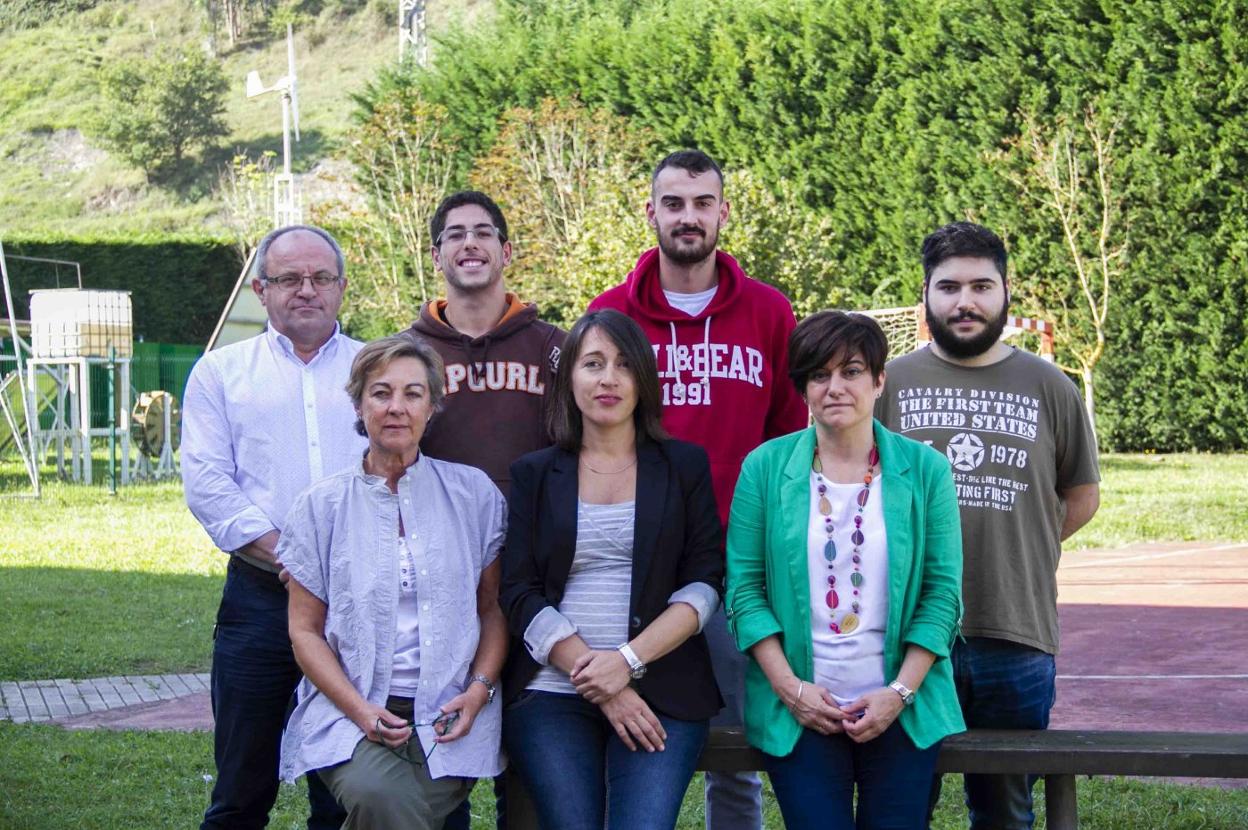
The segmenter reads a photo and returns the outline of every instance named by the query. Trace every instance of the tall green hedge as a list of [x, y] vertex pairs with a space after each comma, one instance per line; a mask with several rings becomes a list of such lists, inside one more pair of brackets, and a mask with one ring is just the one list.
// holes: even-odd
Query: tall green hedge
[[838, 229], [830, 244], [856, 294], [882, 301], [914, 302], [921, 282], [917, 251], [924, 234], [945, 221], [970, 216], [1007, 234], [1019, 279], [1069, 274], [1060, 232], [1042, 211], [1022, 198], [986, 159], [1019, 132], [1020, 109], [1041, 119], [1078, 118], [1088, 103], [1120, 119], [1118, 168], [1131, 240], [1126, 274], [1115, 292], [1110, 322], [1111, 349], [1098, 370], [1098, 429], [1106, 449], [1248, 449], [1248, 348], [1244, 320], [1248, 286], [1245, 176], [1248, 153], [1248, 0], [899, 0], [880, 4], [848, 0], [760, 0], [738, 4], [680, 0], [501, 0], [493, 22], [445, 35], [428, 70], [408, 66], [382, 74], [359, 100], [362, 112], [390, 95], [414, 90], [448, 108], [462, 172], [493, 142], [498, 116], [509, 106], [533, 106], [544, 96], [571, 97], [612, 110], [656, 131], [668, 146], [700, 145], [730, 167], [750, 167], [774, 184], [785, 180]]
[[[34, 238], [12, 237], [2, 239], [6, 254], [81, 262], [84, 288], [117, 289], [131, 291], [135, 337], [150, 341], [196, 344], [207, 343], [243, 265], [231, 241], [213, 238], [144, 236], [128, 238]], [[8, 264], [18, 318], [28, 318], [28, 291], [32, 288], [55, 288], [56, 269], [51, 265], [9, 259]], [[60, 267], [61, 287], [74, 287], [74, 270]]]

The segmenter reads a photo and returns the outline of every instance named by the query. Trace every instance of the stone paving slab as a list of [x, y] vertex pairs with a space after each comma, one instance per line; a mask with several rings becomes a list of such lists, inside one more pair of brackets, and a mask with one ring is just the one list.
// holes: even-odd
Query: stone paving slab
[[10, 720], [17, 723], [42, 721], [89, 716], [118, 709], [175, 700], [193, 695], [206, 695], [209, 689], [209, 674], [190, 674], [119, 676], [76, 680], [64, 678], [33, 681], [7, 681], [0, 684], [0, 720]]

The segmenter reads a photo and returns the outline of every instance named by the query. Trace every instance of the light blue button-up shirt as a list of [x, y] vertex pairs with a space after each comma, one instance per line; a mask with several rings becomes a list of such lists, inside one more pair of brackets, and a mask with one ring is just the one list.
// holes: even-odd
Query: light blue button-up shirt
[[231, 553], [272, 530], [284, 530], [285, 517], [295, 496], [316, 480], [356, 465], [368, 443], [353, 429], [357, 414], [345, 389], [354, 357], [364, 345], [337, 331], [307, 364], [298, 358], [289, 339], [271, 328], [257, 336], [206, 354], [194, 367], [185, 391], [181, 464], [187, 505], [219, 549]]
[[[506, 510], [503, 496], [486, 474], [475, 468], [420, 456], [399, 481], [397, 494], [391, 492], [383, 478], [366, 474], [361, 465], [323, 480], [299, 495], [291, 509], [277, 552], [292, 577], [327, 606], [325, 637], [352, 685], [367, 701], [384, 706], [390, 690], [396, 634], [399, 584], [399, 516], [408, 535], [418, 535], [421, 543], [411, 545], [419, 615], [420, 665], [414, 720], [431, 723], [441, 706], [464, 690], [481, 634], [476, 599], [481, 573], [499, 554], [505, 536]], [[306, 678], [299, 685], [299, 703], [290, 718], [282, 742], [281, 775], [286, 779], [349, 760], [364, 733]], [[501, 695], [481, 710], [470, 733], [454, 742], [438, 745], [429, 758], [430, 776], [488, 777], [501, 773]], [[417, 728], [424, 747], [433, 747], [432, 726]]]

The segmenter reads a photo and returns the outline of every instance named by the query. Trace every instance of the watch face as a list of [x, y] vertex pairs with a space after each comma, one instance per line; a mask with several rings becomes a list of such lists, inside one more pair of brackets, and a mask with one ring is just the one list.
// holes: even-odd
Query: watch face
[[630, 677], [635, 680], [641, 679], [646, 673], [646, 665], [642, 665], [630, 670]]

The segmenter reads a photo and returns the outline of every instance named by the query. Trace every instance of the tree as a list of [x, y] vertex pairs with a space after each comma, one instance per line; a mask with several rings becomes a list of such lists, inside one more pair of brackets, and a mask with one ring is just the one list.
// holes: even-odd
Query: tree
[[349, 137], [347, 155], [356, 168], [356, 184], [363, 196], [363, 206], [335, 205], [323, 211], [327, 223], [339, 230], [353, 267], [357, 286], [349, 293], [345, 315], [357, 332], [378, 334], [407, 326], [415, 315], [414, 310], [434, 296], [435, 280], [428, 224], [437, 205], [446, 194], [450, 178], [451, 152], [442, 134], [446, 111], [408, 93], [380, 100], [362, 118]]
[[254, 159], [242, 152], [235, 155], [228, 166], [223, 167], [219, 175], [215, 194], [224, 207], [225, 220], [235, 238], [235, 246], [242, 261], [246, 260], [259, 240], [273, 225], [274, 164], [276, 156], [275, 151], [266, 151]]
[[228, 85], [220, 65], [195, 47], [187, 47], [180, 50], [163, 48], [151, 57], [118, 61], [102, 70], [100, 84], [104, 105], [90, 127], [91, 131], [111, 149], [148, 174], [149, 179], [159, 179], [177, 170], [187, 153], [197, 146], [211, 146], [212, 140], [229, 134], [221, 116]]
[[535, 109], [515, 108], [501, 116], [496, 144], [475, 164], [470, 183], [495, 198], [508, 216], [515, 256], [507, 278], [526, 298], [540, 304], [544, 318], [567, 325], [574, 321], [597, 294], [620, 281], [650, 236], [641, 211], [648, 191], [648, 168], [654, 157], [654, 134], [604, 110], [590, 110], [574, 99], [565, 103], [550, 98], [542, 100]]
[[1094, 370], [1105, 353], [1112, 291], [1123, 272], [1126, 249], [1126, 227], [1120, 227], [1122, 197], [1114, 175], [1114, 146], [1119, 124], [1106, 122], [1090, 104], [1077, 126], [1061, 115], [1050, 124], [1042, 124], [1032, 113], [1021, 114], [1022, 133], [1007, 144], [1022, 162], [1005, 171], [1024, 199], [1041, 207], [1056, 225], [1070, 270], [1050, 278], [1019, 282], [1020, 293], [1055, 321], [1055, 344], [1061, 369], [1081, 377], [1087, 413], [1095, 424]]

